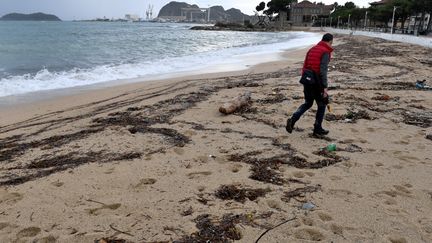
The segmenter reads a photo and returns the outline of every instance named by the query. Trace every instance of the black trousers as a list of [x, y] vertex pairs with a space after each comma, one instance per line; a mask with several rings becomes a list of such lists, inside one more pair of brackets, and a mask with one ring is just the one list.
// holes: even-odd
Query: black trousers
[[315, 101], [318, 107], [318, 108], [314, 125], [314, 129], [322, 129], [322, 123], [325, 115], [326, 105], [324, 102], [322, 94], [322, 89], [318, 87], [309, 85], [304, 85], [304, 96], [305, 100], [304, 104], [302, 104], [292, 116], [292, 119], [293, 123], [297, 122], [306, 111], [310, 109], [313, 105], [314, 101]]

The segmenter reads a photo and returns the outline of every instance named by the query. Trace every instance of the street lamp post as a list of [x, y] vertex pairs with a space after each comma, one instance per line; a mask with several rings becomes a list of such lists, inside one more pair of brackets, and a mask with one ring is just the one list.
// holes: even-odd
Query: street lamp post
[[340, 16], [338, 16], [337, 27], [338, 29], [339, 27], [339, 21], [340, 23], [339, 19], [340, 21]]
[[332, 17], [330, 17], [330, 28], [332, 28]]
[[324, 20], [324, 27], [326, 27], [326, 23], [327, 19], [326, 17]]
[[394, 6], [393, 12], [392, 23], [391, 30], [391, 34], [393, 34], [394, 28], [394, 22], [395, 16], [395, 12], [398, 7]]
[[367, 23], [367, 19], [368, 11], [366, 11], [365, 16], [364, 28], [366, 31]]

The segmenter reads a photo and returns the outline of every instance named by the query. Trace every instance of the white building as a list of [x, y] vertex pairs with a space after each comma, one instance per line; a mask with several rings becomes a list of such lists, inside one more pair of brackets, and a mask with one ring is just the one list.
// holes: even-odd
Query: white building
[[137, 15], [130, 14], [126, 14], [125, 17], [126, 20], [135, 22], [140, 21], [140, 17]]
[[[422, 22], [421, 19], [422, 15], [421, 14], [417, 14], [419, 15], [411, 16], [409, 20], [408, 32], [413, 34], [417, 34], [418, 29], [419, 31], [419, 26]], [[420, 31], [422, 31], [427, 30], [428, 24], [430, 20], [431, 16], [430, 14], [425, 14], [423, 21], [423, 26], [420, 27]], [[416, 28], [415, 26], [416, 24]]]

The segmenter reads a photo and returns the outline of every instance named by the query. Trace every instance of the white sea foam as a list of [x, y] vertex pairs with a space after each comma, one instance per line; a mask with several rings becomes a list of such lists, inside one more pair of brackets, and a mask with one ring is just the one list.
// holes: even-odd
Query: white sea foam
[[90, 69], [73, 69], [69, 71], [58, 72], [54, 72], [44, 69], [33, 75], [28, 74], [0, 79], [0, 97], [29, 93], [29, 92], [68, 88], [94, 84], [118, 80], [139, 78], [148, 79], [155, 79], [172, 74], [189, 72], [192, 73], [204, 73], [224, 71], [231, 71], [245, 69], [249, 66], [263, 62], [267, 62], [279, 58], [276, 54], [288, 49], [298, 48], [316, 43], [321, 36], [312, 33], [298, 32], [295, 38], [283, 43], [278, 43], [230, 48], [187, 56], [163, 59], [158, 61], [137, 63], [133, 64], [111, 65], [100, 66]]

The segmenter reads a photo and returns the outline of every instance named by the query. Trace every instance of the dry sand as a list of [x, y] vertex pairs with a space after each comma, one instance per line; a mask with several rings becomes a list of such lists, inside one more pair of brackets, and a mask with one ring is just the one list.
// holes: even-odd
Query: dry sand
[[[425, 138], [432, 124], [432, 91], [415, 90], [415, 81], [425, 79], [432, 83], [432, 50], [416, 46], [362, 37], [339, 36], [329, 76], [332, 83], [333, 113], [328, 115], [324, 124], [331, 132], [327, 138], [319, 139], [310, 136], [314, 115], [310, 110], [300, 122], [292, 135], [285, 132], [286, 118], [303, 102], [302, 86], [297, 82], [305, 50], [289, 53], [289, 61], [266, 64], [238, 73], [209, 75], [123, 86], [2, 109], [0, 128], [0, 242], [93, 242], [100, 239], [121, 239], [133, 242], [204, 242], [199, 240], [254, 242], [267, 230], [259, 242], [432, 242], [432, 141]], [[225, 116], [218, 112], [219, 105], [246, 91], [252, 92], [252, 104], [233, 115]], [[338, 144], [336, 153], [319, 152], [330, 143]], [[301, 209], [306, 201], [316, 206], [311, 210]]]

